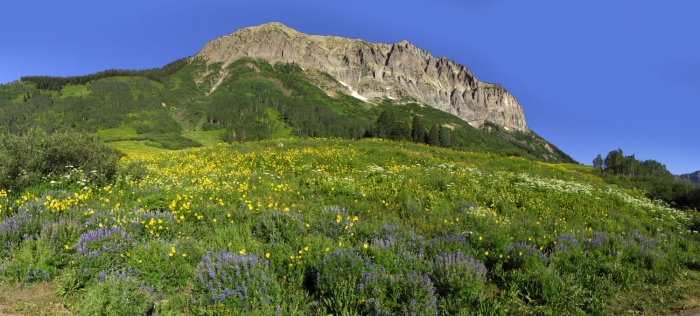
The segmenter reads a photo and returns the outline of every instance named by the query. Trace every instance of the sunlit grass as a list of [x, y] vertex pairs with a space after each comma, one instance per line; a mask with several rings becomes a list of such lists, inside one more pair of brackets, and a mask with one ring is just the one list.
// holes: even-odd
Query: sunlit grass
[[[126, 289], [144, 283], [142, 291], [130, 291], [133, 301], [158, 303], [178, 313], [242, 313], [373, 314], [384, 309], [396, 314], [413, 311], [419, 314], [495, 314], [528, 313], [541, 314], [606, 313], [619, 308], [637, 308], [628, 303], [637, 291], [656, 288], [672, 302], [646, 301], [643, 310], [659, 310], [686, 299], [667, 291], [700, 265], [698, 235], [689, 230], [689, 215], [644, 197], [641, 193], [607, 185], [585, 168], [576, 165], [550, 164], [485, 153], [469, 153], [409, 143], [367, 139], [360, 141], [329, 139], [284, 139], [228, 145], [215, 142], [216, 131], [185, 134], [211, 146], [177, 151], [156, 150], [140, 142], [110, 142], [129, 156], [122, 158], [118, 184], [92, 188], [71, 186], [69, 180], [19, 195], [0, 194], [2, 225], [21, 228], [0, 235], [14, 243], [6, 256], [5, 267], [36, 283], [59, 277], [62, 288], [68, 287], [65, 275], [78, 271], [85, 276], [84, 287], [96, 296], [104, 281]], [[42, 251], [60, 258], [61, 270], [26, 259], [28, 253]], [[229, 278], [229, 271], [246, 271], [239, 277]], [[27, 266], [43, 273], [24, 275]], [[4, 279], [11, 282], [12, 276], [0, 269]], [[21, 241], [23, 234], [37, 236]], [[96, 308], [83, 300], [80, 306]]]
[[87, 85], [77, 85], [69, 84], [62, 87], [60, 93], [60, 99], [64, 99], [68, 97], [80, 97], [85, 96], [90, 94], [90, 92]]

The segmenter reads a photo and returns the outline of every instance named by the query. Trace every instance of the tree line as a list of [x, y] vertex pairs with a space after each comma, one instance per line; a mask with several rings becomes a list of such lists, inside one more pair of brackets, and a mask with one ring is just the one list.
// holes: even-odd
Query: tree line
[[593, 160], [593, 166], [599, 169], [601, 177], [607, 182], [625, 186], [630, 186], [644, 190], [649, 198], [662, 200], [678, 208], [700, 210], [700, 186], [696, 185], [692, 185], [686, 182], [675, 179], [674, 175], [667, 169], [665, 165], [657, 161], [650, 159], [642, 161], [636, 159], [635, 155], [631, 155], [625, 156], [621, 148], [609, 152], [604, 159], [600, 154]]
[[383, 110], [372, 127], [368, 128], [365, 137], [376, 137], [386, 139], [411, 141], [417, 143], [425, 143], [433, 146], [452, 147], [452, 131], [448, 128], [435, 123], [427, 131], [422, 119], [418, 116], [413, 116], [412, 121], [410, 125], [406, 122], [396, 120], [395, 115], [392, 111]]
[[111, 69], [81, 76], [62, 77], [50, 76], [22, 76], [19, 81], [35, 83], [37, 89], [46, 90], [59, 91], [64, 86], [68, 84], [79, 85], [83, 85], [96, 80], [112, 77], [123, 76], [144, 77], [162, 83], [166, 83], [169, 77], [177, 72], [188, 64], [189, 58], [182, 58], [168, 64], [160, 68], [155, 68], [140, 70]]

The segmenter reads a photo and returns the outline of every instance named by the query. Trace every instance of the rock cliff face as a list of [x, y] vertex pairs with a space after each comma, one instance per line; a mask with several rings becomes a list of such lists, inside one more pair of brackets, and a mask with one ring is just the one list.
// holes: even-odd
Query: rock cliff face
[[681, 176], [675, 176], [679, 179], [684, 180], [691, 183], [700, 183], [700, 171], [697, 171], [692, 173], [680, 175]]
[[242, 57], [262, 58], [273, 64], [278, 61], [296, 63], [305, 69], [315, 69], [328, 73], [341, 83], [349, 94], [364, 100], [385, 97], [392, 99], [408, 100], [412, 98], [441, 110], [455, 115], [477, 127], [487, 120], [506, 127], [522, 131], [528, 131], [522, 108], [513, 96], [499, 85], [481, 82], [465, 67], [443, 57], [435, 58], [429, 53], [404, 40], [393, 44], [370, 43], [362, 40], [330, 36], [309, 35], [298, 32], [279, 23], [270, 23], [246, 28], [208, 42], [197, 55], [206, 59], [209, 63], [222, 62], [226, 65]]

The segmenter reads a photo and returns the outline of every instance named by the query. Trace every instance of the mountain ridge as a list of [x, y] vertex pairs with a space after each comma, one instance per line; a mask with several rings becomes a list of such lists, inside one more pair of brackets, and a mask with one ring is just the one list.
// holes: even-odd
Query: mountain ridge
[[678, 179], [686, 181], [692, 183], [700, 183], [700, 170], [694, 172], [675, 176]]
[[[104, 141], [116, 146], [121, 142], [128, 142], [132, 145], [174, 150], [201, 145], [199, 136], [190, 133], [205, 133], [215, 139], [207, 139], [206, 143], [230, 142], [292, 137], [335, 137], [356, 139], [370, 137], [409, 140], [463, 150], [487, 152], [553, 162], [576, 162], [558, 148], [530, 130], [523, 131], [501, 125], [487, 118], [476, 127], [457, 115], [420, 101], [399, 83], [414, 82], [412, 78], [436, 78], [434, 86], [414, 85], [428, 92], [463, 79], [487, 90], [508, 93], [497, 85], [478, 82], [466, 68], [442, 57], [438, 59], [404, 40], [393, 45], [372, 43], [329, 36], [311, 36], [333, 43], [334, 49], [353, 52], [360, 55], [339, 54], [341, 65], [361, 65], [352, 61], [377, 60], [364, 64], [384, 67], [385, 76], [396, 81], [395, 88], [387, 90], [386, 83], [370, 77], [346, 78], [337, 74], [352, 74], [354, 70], [369, 74], [367, 67], [334, 71], [336, 76], [321, 69], [307, 68], [293, 59], [288, 62], [271, 59], [246, 57], [238, 58], [227, 49], [222, 49], [218, 61], [203, 53], [175, 61], [160, 68], [141, 70], [110, 70], [74, 77], [26, 76], [19, 81], [0, 86], [0, 129], [20, 134], [37, 127], [48, 132], [67, 129], [100, 133]], [[241, 34], [242, 40], [269, 53], [270, 44], [258, 45], [261, 40], [277, 43], [279, 37], [312, 42], [310, 37], [275, 23], [244, 29], [207, 43], [206, 47], [227, 45], [225, 39], [240, 33], [266, 33], [257, 38]], [[384, 112], [391, 112], [395, 119], [392, 124], [380, 124], [392, 133], [379, 133], [379, 117]], [[288, 57], [299, 52], [289, 45], [279, 53]], [[461, 79], [451, 70], [460, 68]], [[427, 60], [426, 65], [437, 65], [424, 68], [420, 63]], [[442, 82], [437, 78], [458, 78]], [[118, 147], [130, 152], [131, 147]], [[374, 92], [372, 84], [381, 90]], [[499, 94], [485, 94], [494, 98]], [[520, 113], [523, 109], [515, 103]], [[283, 40], [279, 47], [286, 47]]]
[[480, 127], [486, 120], [504, 127], [522, 131], [529, 131], [522, 107], [512, 95], [499, 85], [479, 81], [468, 68], [444, 57], [435, 58], [427, 50], [422, 50], [405, 39], [394, 44], [372, 43], [359, 39], [350, 39], [336, 36], [309, 35], [297, 31], [277, 21], [238, 30], [232, 33], [209, 41], [195, 56], [206, 59], [209, 64], [222, 63], [222, 69], [239, 58], [248, 57], [265, 59], [272, 63], [282, 62], [299, 64], [303, 69], [313, 68], [327, 73], [346, 86], [349, 93], [367, 100], [382, 98], [405, 100], [415, 99], [445, 112], [455, 115], [475, 127]]

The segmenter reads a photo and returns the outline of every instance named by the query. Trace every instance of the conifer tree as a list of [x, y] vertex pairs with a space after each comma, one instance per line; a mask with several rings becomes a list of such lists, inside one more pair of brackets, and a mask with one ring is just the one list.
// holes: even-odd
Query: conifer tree
[[407, 123], [403, 122], [395, 122], [392, 128], [391, 133], [389, 138], [395, 140], [411, 140], [411, 130]]
[[386, 139], [390, 138], [391, 132], [395, 123], [395, 117], [393, 112], [386, 110], [384, 110], [380, 115], [377, 120], [376, 127], [377, 131], [375, 134], [375, 136]]
[[440, 126], [437, 124], [433, 124], [428, 134], [427, 141], [428, 144], [432, 146], [438, 146], [440, 145], [439, 132]]
[[450, 147], [452, 146], [451, 141], [451, 130], [447, 128], [440, 126], [438, 131], [438, 135], [440, 146], [445, 147]]
[[413, 117], [412, 125], [412, 129], [411, 134], [413, 142], [418, 143], [422, 143], [426, 142], [426, 131], [421, 119], [417, 116]]

